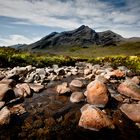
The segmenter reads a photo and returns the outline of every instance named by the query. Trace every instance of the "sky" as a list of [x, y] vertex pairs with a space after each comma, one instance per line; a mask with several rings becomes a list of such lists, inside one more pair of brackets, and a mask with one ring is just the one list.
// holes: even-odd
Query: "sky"
[[45, 36], [50, 33], [55, 31], [58, 32], [76, 29], [77, 28], [82, 25], [86, 25], [98, 32], [107, 30], [111, 30], [127, 38], [136, 36], [140, 38], [140, 0], [0, 0], [0, 46], [7, 46], [17, 44], [29, 44], [34, 42]]

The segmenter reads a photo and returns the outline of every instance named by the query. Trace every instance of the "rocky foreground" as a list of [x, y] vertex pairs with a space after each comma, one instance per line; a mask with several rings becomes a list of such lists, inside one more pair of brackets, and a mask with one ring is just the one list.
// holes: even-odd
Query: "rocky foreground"
[[[106, 133], [106, 130], [117, 131], [117, 137], [113, 135], [112, 139], [138, 139], [140, 130], [140, 77], [139, 73], [135, 73], [123, 66], [121, 66], [115, 69], [108, 64], [100, 65], [93, 65], [89, 63], [79, 62], [74, 66], [68, 66], [58, 67], [58, 65], [53, 65], [52, 67], [36, 68], [31, 66], [10, 68], [4, 69], [0, 68], [0, 139], [7, 139], [11, 138], [26, 139], [24, 138], [33, 139], [33, 138], [40, 139], [65, 139], [68, 131], [73, 134], [77, 133], [77, 129], [89, 131], [91, 133], [97, 136], [95, 133], [100, 134], [100, 132]], [[84, 139], [92, 139], [92, 137], [84, 136], [84, 131], [83, 134], [78, 135], [77, 138]], [[108, 139], [108, 137], [102, 137], [98, 136], [98, 139]], [[20, 119], [22, 120], [17, 129], [17, 123]], [[127, 133], [129, 128], [132, 133]], [[7, 135], [7, 130], [12, 131]]]

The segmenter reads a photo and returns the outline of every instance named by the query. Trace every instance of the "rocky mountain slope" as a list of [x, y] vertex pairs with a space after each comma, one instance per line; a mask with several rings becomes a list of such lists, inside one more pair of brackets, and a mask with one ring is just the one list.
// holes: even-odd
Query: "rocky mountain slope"
[[60, 32], [62, 33], [53, 32], [50, 34], [46, 36], [38, 41], [34, 43], [29, 45], [28, 48], [33, 49], [41, 49], [52, 48], [56, 46], [58, 47], [61, 46], [80, 46], [85, 47], [91, 45], [103, 45], [101, 46], [110, 45], [115, 45], [119, 42], [120, 42], [125, 39], [122, 36], [115, 33], [109, 30], [102, 32], [97, 32], [94, 30], [88, 27], [88, 26], [83, 25], [78, 28], [74, 30], [70, 31]]

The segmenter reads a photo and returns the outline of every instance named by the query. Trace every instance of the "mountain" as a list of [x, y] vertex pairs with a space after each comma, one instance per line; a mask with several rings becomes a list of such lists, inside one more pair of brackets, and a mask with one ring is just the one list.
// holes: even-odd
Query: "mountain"
[[79, 46], [86, 47], [90, 45], [100, 45], [104, 46], [109, 45], [115, 45], [120, 42], [124, 40], [124, 38], [122, 36], [115, 33], [109, 30], [102, 32], [97, 32], [94, 30], [88, 27], [88, 26], [83, 25], [78, 28], [74, 30], [70, 31], [61, 32], [61, 33], [56, 32], [52, 32], [52, 33], [48, 35], [36, 42], [29, 45], [28, 44], [28, 49], [44, 49], [56, 47], [65, 46]]
[[25, 49], [23, 48], [27, 47], [27, 44], [16, 44], [14, 45], [8, 46], [8, 47], [20, 50], [21, 49]]

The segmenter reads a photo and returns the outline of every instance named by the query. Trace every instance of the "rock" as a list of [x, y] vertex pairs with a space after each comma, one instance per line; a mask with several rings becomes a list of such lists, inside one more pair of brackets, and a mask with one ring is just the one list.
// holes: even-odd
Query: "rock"
[[85, 97], [83, 93], [81, 92], [73, 92], [70, 97], [70, 101], [73, 103], [77, 103], [83, 101], [85, 101]]
[[118, 69], [118, 70], [125, 71], [130, 71], [126, 68], [128, 67], [123, 66], [119, 66]]
[[105, 84], [99, 81], [94, 81], [96, 82], [92, 85], [94, 86], [89, 86], [88, 84], [87, 93], [87, 102], [90, 104], [94, 105], [98, 107], [105, 107], [105, 106], [108, 102], [109, 100], [107, 86], [106, 88]]
[[98, 131], [103, 128], [112, 128], [113, 130], [114, 126], [111, 119], [109, 119], [107, 115], [99, 109], [95, 107], [94, 107], [91, 105], [85, 105], [82, 110], [82, 114], [79, 121], [79, 126], [84, 128], [87, 129], [91, 130]]
[[18, 104], [13, 106], [10, 108], [10, 113], [13, 114], [20, 115], [25, 113], [26, 111], [22, 104]]
[[15, 96], [15, 95], [11, 87], [10, 88], [8, 84], [4, 84], [0, 83], [0, 101], [6, 101], [7, 102], [16, 97]]
[[17, 84], [15, 80], [11, 79], [7, 79], [5, 78], [1, 80], [0, 83], [1, 84], [6, 84], [11, 87], [15, 87], [16, 83]]
[[140, 123], [140, 104], [129, 104], [125, 103], [127, 104], [123, 104], [120, 108], [123, 113], [130, 119], [135, 122], [136, 122]]
[[115, 76], [119, 78], [120, 76], [120, 78], [125, 76], [125, 73], [123, 71], [119, 70], [115, 70], [113, 71], [112, 72], [112, 76]]
[[66, 77], [68, 77], [72, 75], [72, 73], [71, 72], [67, 72], [66, 75]]
[[22, 88], [18, 85], [17, 84], [15, 88], [13, 88], [16, 98], [17, 97], [26, 97], [24, 89]]
[[134, 76], [131, 80], [136, 84], [139, 84], [140, 82], [140, 78], [139, 80], [138, 76]]
[[15, 86], [19, 89], [20, 89], [22, 95], [22, 90], [24, 92], [23, 95], [24, 97], [28, 97], [31, 96], [31, 90], [28, 84], [26, 83], [22, 83], [24, 84], [18, 84]]
[[65, 70], [62, 68], [60, 68], [56, 70], [55, 71], [58, 76], [63, 75], [65, 75]]
[[59, 68], [60, 67], [56, 64], [55, 63], [52, 67], [54, 68], [52, 69], [56, 69], [55, 70]]
[[10, 112], [7, 107], [5, 107], [1, 109], [0, 112], [0, 126], [9, 124], [10, 120]]
[[6, 77], [2, 74], [0, 74], [0, 80], [1, 80]]
[[84, 68], [84, 75], [88, 75], [92, 73], [91, 69], [86, 68], [85, 70]]
[[136, 100], [140, 100], [140, 86], [139, 86], [136, 84], [131, 80], [127, 79], [125, 82], [121, 83], [118, 87], [118, 91], [122, 94], [126, 96], [131, 97], [131, 98]]
[[5, 104], [5, 102], [4, 101], [0, 101], [0, 110]]
[[9, 73], [9, 74], [13, 74], [17, 75], [24, 74], [22, 75], [27, 74], [28, 71], [26, 67], [14, 67]]
[[37, 93], [41, 91], [45, 88], [44, 85], [38, 84], [29, 84], [30, 88], [36, 93]]
[[68, 83], [66, 82], [62, 83], [61, 85], [57, 85], [56, 89], [57, 93], [59, 93], [61, 95], [66, 93], [70, 93], [71, 90], [70, 89], [68, 86]]
[[102, 69], [98, 69], [96, 72], [97, 75], [99, 75], [106, 72], [106, 71]]
[[32, 83], [34, 80], [35, 74], [37, 74], [33, 72], [31, 73], [30, 74], [26, 76], [26, 78], [24, 82], [28, 83]]
[[85, 96], [87, 96], [87, 89], [84, 93]]
[[84, 85], [82, 81], [78, 80], [74, 79], [76, 80], [72, 80], [70, 84], [70, 86], [77, 87], [78, 88], [82, 88]]
[[123, 99], [122, 95], [118, 94], [111, 94], [111, 98], [112, 97], [119, 102], [123, 102], [124, 99]]
[[25, 67], [29, 73], [30, 72], [33, 70], [35, 70], [35, 67], [32, 67], [32, 65], [29, 65]]
[[40, 75], [44, 75], [45, 77], [46, 73], [46, 72], [44, 68], [37, 68], [36, 70], [36, 74], [37, 73]]
[[99, 75], [94, 78], [96, 79], [94, 80], [99, 81], [103, 83], [107, 83], [108, 81], [107, 77], [106, 79], [105, 76], [104, 76]]
[[91, 87], [95, 85], [95, 81], [91, 81], [87, 86], [87, 90], [91, 88]]
[[91, 79], [95, 78], [95, 75], [94, 74], [90, 74], [85, 77], [87, 79]]

